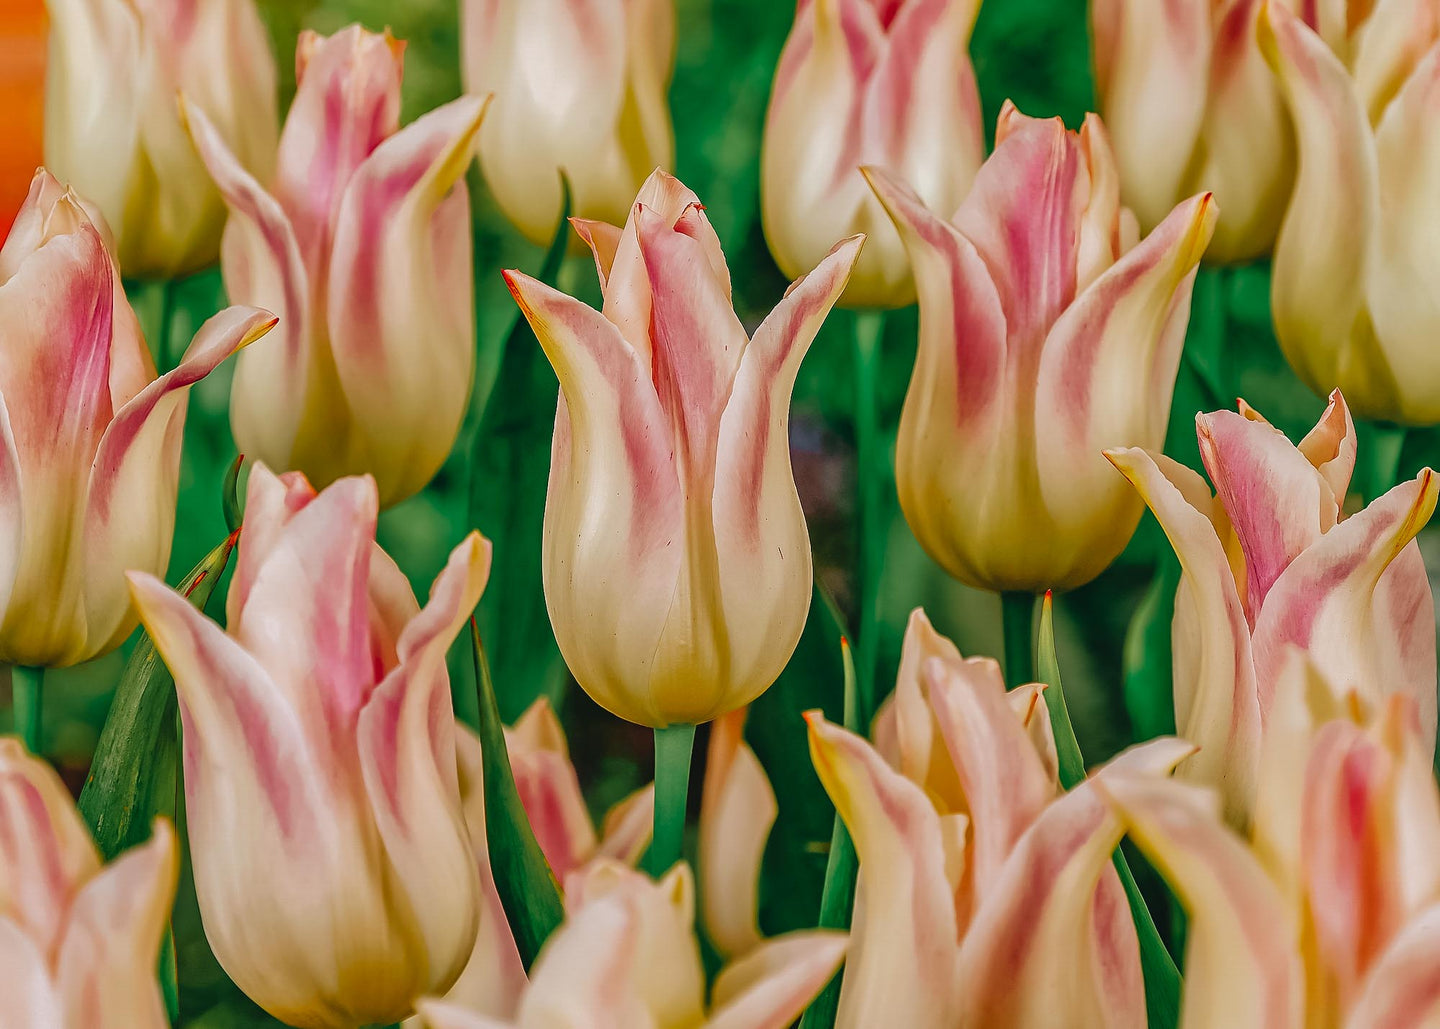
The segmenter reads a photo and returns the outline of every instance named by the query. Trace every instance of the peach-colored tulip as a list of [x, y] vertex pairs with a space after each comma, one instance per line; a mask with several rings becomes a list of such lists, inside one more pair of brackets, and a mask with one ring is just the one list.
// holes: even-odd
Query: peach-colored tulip
[[[587, 809], [563, 730], [547, 700], [541, 697], [504, 736], [519, 795], [550, 868], [560, 883], [595, 860], [618, 859], [633, 866], [648, 845], [653, 824], [653, 786], [646, 786], [610, 809], [598, 838]], [[485, 821], [480, 738], [462, 727], [456, 736], [462, 803], [481, 882], [481, 909], [479, 929], [470, 962], [444, 999], [475, 1013], [497, 1018], [514, 1017], [528, 980], [499, 896], [489, 860]]]
[[489, 570], [490, 544], [474, 533], [455, 549], [421, 610], [404, 575], [374, 542], [378, 494], [369, 478], [344, 478], [317, 495], [298, 472], [277, 477], [258, 464], [250, 475], [243, 540], [227, 603], [227, 629], [222, 629], [157, 579], [136, 573], [130, 581], [145, 624], [176, 680], [183, 722], [184, 775], [196, 887], [207, 938], [226, 972], [256, 1002], [289, 1025], [327, 1029], [393, 1022], [409, 1014], [416, 997], [449, 989], [469, 959], [476, 934], [480, 887], [461, 808], [446, 652], [480, 597]]
[[419, 1009], [430, 1029], [778, 1029], [791, 1025], [836, 969], [845, 951], [845, 935], [822, 931], [799, 931], [775, 938], [721, 971], [713, 986], [707, 1011], [704, 974], [693, 929], [694, 884], [688, 866], [679, 863], [658, 883], [615, 862], [600, 861], [566, 882], [567, 919], [542, 949], [516, 1017], [511, 1021], [496, 1021], [449, 1002], [423, 1001]]
[[1150, 236], [1137, 244], [1133, 217], [1120, 205], [1117, 173], [1101, 121], [1092, 115], [1078, 134], [1067, 131], [1059, 119], [1029, 119], [1007, 103], [999, 118], [996, 148], [953, 220], [932, 213], [907, 185], [879, 169], [866, 169], [872, 185], [900, 230], [914, 267], [920, 304], [920, 345], [896, 440], [896, 473], [901, 509], [920, 543], [949, 573], [967, 584], [988, 589], [1038, 591], [1082, 585], [1103, 570], [1129, 541], [1143, 509], [1100, 457], [1104, 446], [1163, 444], [1188, 313], [1194, 271], [1215, 224], [1216, 207], [1207, 194], [1181, 203]]
[[268, 36], [252, 0], [46, 0], [51, 25], [45, 96], [44, 154], [49, 167], [95, 202], [116, 231], [119, 263], [127, 276], [174, 277], [210, 265], [219, 253], [225, 206], [186, 136], [175, 102], [180, 90], [213, 122], [242, 167], [267, 177], [275, 159], [277, 135], [277, 82]]
[[811, 603], [811, 560], [808, 536], [790, 465], [788, 438], [789, 402], [800, 360], [841, 291], [861, 245], [859, 237], [840, 242], [812, 273], [795, 283], [750, 339], [731, 307], [729, 273], [717, 238], [696, 196], [670, 175], [657, 171], [642, 189], [625, 228], [577, 220], [577, 228], [593, 248], [605, 299], [600, 312], [517, 271], [505, 273], [512, 292], [555, 368], [561, 383], [545, 517], [542, 569], [549, 615], [562, 653], [578, 682], [599, 704], [625, 719], [652, 726], [704, 721], [742, 706], [768, 688], [792, 655]]
[[1429, 425], [1440, 421], [1440, 350], [1433, 345], [1440, 328], [1440, 208], [1434, 183], [1440, 174], [1440, 121], [1434, 114], [1440, 83], [1440, 6], [1429, 0], [1301, 5], [1318, 21], [1318, 32], [1273, 0], [1262, 15], [1261, 36], [1286, 97], [1294, 126], [1300, 169], [1273, 255], [1272, 310], [1282, 350], [1300, 378], [1319, 394], [1339, 387], [1361, 417]]
[[0, 971], [0, 1025], [8, 1029], [166, 1029], [169, 1025], [156, 973], [162, 938], [168, 922], [178, 874], [178, 856], [173, 832], [167, 822], [157, 819], [151, 840], [104, 866], [63, 782], [47, 764], [27, 754], [15, 739], [0, 739]]
[[480, 134], [480, 159], [485, 178], [501, 210], [529, 239], [540, 244], [553, 236], [561, 211], [561, 170], [570, 180], [574, 213], [581, 217], [623, 222], [633, 197], [654, 167], [671, 168], [675, 146], [667, 97], [675, 49], [673, 0], [463, 0], [461, 37], [466, 87], [473, 95], [494, 94], [493, 107]]
[[1240, 413], [1222, 411], [1196, 416], [1201, 455], [1217, 493], [1213, 497], [1202, 476], [1166, 456], [1134, 448], [1106, 453], [1142, 495], [1168, 535], [1185, 570], [1176, 597], [1173, 656], [1176, 721], [1179, 732], [1202, 748], [1181, 773], [1221, 788], [1229, 817], [1240, 827], [1249, 822], [1263, 733], [1287, 645], [1304, 648], [1335, 682], [1373, 702], [1389, 692], [1413, 696], [1430, 739], [1436, 724], [1436, 661], [1433, 601], [1415, 535], [1432, 515], [1440, 487], [1429, 468], [1348, 518], [1343, 507], [1355, 461], [1355, 430], [1344, 400], [1337, 390], [1318, 425], [1296, 447], [1242, 401]]
[[967, 46], [980, 0], [800, 0], [772, 87], [762, 149], [762, 213], [766, 237], [780, 269], [794, 278], [819, 262], [837, 239], [862, 231], [870, 239], [849, 281], [842, 303], [852, 307], [898, 307], [915, 300], [915, 284], [902, 242], [860, 174], [861, 165], [878, 165], [912, 186], [929, 207], [949, 214], [962, 202], [985, 153], [982, 115]]
[[275, 318], [251, 308], [229, 308], [203, 325], [177, 368], [159, 378], [107, 247], [108, 230], [100, 216], [43, 170], [35, 175], [26, 201], [0, 253], [0, 331], [6, 343], [0, 361], [0, 662], [57, 667], [85, 660], [117, 647], [136, 625], [123, 573], [129, 568], [164, 573], [170, 553], [188, 389], [238, 348], [266, 333]]
[[201, 107], [187, 101], [184, 110], [198, 150], [231, 210], [221, 254], [226, 286], [232, 299], [262, 304], [280, 315], [281, 340], [238, 361], [230, 414], [239, 448], [275, 467], [300, 470], [322, 487], [342, 476], [369, 472], [379, 484], [382, 507], [394, 504], [423, 488], [448, 455], [457, 437], [470, 389], [474, 341], [469, 200], [462, 177], [472, 155], [486, 102], [475, 97], [456, 100], [398, 128], [403, 43], [353, 26], [328, 37], [302, 32], [297, 50], [298, 88], [281, 137], [276, 177], [267, 185], [247, 172]]
[[1135, 212], [1145, 232], [1160, 224], [1175, 204], [1200, 191], [1213, 191], [1222, 213], [1206, 256], [1215, 261], [1240, 261], [1262, 256], [1272, 248], [1295, 175], [1295, 156], [1285, 104], [1259, 46], [1256, 27], [1263, 0], [1091, 0], [1091, 18], [1094, 65], [1100, 112], [1110, 133], [1120, 177], [1122, 200]]
[[894, 698], [876, 730], [886, 754], [814, 713], [809, 714], [811, 754], [818, 774], [853, 836], [860, 864], [854, 934], [840, 995], [838, 1029], [893, 1025], [922, 1029], [1064, 1026], [1111, 1029], [1145, 1026], [1145, 1004], [1138, 945], [1124, 892], [1109, 858], [1121, 835], [1120, 820], [1109, 813], [1094, 788], [1113, 774], [1164, 775], [1194, 749], [1178, 740], [1161, 740], [1127, 752], [1069, 793], [1059, 794], [1048, 717], [1037, 686], [1026, 686], [1007, 694], [998, 665], [991, 659], [966, 659], [917, 612], [911, 618]]

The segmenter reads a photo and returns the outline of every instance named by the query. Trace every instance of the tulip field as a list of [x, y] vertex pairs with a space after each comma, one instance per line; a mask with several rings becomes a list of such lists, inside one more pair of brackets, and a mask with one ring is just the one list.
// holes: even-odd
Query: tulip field
[[1440, 1029], [1440, 781], [1436, 763], [1440, 444], [1440, 0], [3, 0], [0, 50], [0, 1029]]

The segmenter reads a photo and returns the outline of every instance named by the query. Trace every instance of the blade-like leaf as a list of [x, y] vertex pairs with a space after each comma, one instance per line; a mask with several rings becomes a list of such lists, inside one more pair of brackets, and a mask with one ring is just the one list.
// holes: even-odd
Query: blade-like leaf
[[[543, 595], [541, 572], [542, 528], [558, 387], [558, 380], [524, 317], [518, 315], [506, 339], [495, 381], [477, 425], [470, 452], [469, 524], [495, 543], [490, 585], [477, 611], [483, 637], [491, 642], [496, 675], [503, 688], [502, 715], [513, 720], [541, 693], [555, 694], [564, 683], [565, 668], [552, 632]], [[561, 218], [538, 276], [546, 284], [555, 284], [566, 249], [570, 228], [571, 191], [565, 179]]]
[[[1181, 976], [1159, 933], [1123, 853], [1117, 848], [1113, 861], [1129, 902], [1139, 941], [1142, 970], [1145, 987], [1149, 1029], [1174, 1029], [1178, 1025]], [[1036, 666], [1040, 681], [1046, 685], [1044, 693], [1052, 724], [1059, 761], [1059, 775], [1062, 788], [1071, 789], [1085, 778], [1084, 760], [1072, 727], [1064, 698], [1055, 646], [1051, 595], [1048, 591], [1043, 600], [1037, 645]]]
[[244, 463], [244, 454], [237, 454], [227, 471], [222, 487], [222, 510], [227, 529], [232, 534], [239, 530], [243, 517], [242, 501], [239, 496], [239, 479]]
[[546, 939], [563, 922], [564, 912], [559, 887], [535, 836], [519, 796], [508, 755], [503, 725], [488, 664], [475, 618], [470, 621], [478, 696], [486, 835], [495, 883], [523, 964], [528, 972]]

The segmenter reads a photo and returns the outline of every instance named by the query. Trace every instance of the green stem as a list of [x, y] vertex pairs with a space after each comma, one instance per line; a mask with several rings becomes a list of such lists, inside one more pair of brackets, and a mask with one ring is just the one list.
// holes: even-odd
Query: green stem
[[654, 832], [646, 869], [657, 879], [682, 859], [684, 831], [693, 745], [696, 727], [687, 723], [679, 723], [654, 730], [655, 748], [655, 789]]
[[883, 509], [883, 488], [887, 475], [883, 466], [876, 387], [884, 328], [884, 312], [876, 310], [856, 313], [854, 339], [855, 406], [858, 556], [856, 589], [859, 605], [856, 666], [860, 703], [860, 724], [865, 724], [877, 708], [876, 667], [878, 656], [878, 604], [887, 530]]
[[16, 666], [11, 670], [14, 724], [14, 730], [30, 753], [39, 756], [41, 751], [42, 710], [44, 667]]
[[1035, 673], [1033, 639], [1033, 619], [1036, 597], [1028, 592], [1003, 592], [1001, 597], [1006, 679], [1011, 688], [1035, 681]]
[[1401, 460], [1407, 429], [1403, 426], [1385, 422], [1371, 423], [1372, 432], [1369, 442], [1369, 474], [1363, 488], [1363, 498], [1368, 505], [1390, 490], [1398, 481]]

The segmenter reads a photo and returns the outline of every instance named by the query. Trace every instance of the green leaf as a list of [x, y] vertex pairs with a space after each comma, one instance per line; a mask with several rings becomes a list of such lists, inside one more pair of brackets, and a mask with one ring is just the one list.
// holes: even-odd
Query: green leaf
[[1173, 734], [1175, 730], [1171, 636], [1175, 596], [1181, 574], [1181, 565], [1172, 553], [1161, 556], [1153, 581], [1147, 589], [1127, 628], [1123, 650], [1124, 703], [1131, 722], [1133, 738], [1142, 740]]
[[[523, 315], [518, 315], [505, 342], [495, 382], [477, 425], [470, 452], [469, 524], [484, 533], [495, 546], [489, 586], [477, 612], [483, 637], [491, 642], [497, 679], [503, 685], [502, 714], [513, 721], [542, 692], [557, 700], [567, 674], [548, 619], [541, 578], [542, 529], [558, 388], [557, 378]], [[571, 195], [569, 183], [565, 178], [561, 217], [538, 277], [549, 285], [556, 281], [568, 242]]]
[[227, 529], [232, 534], [238, 531], [243, 519], [243, 509], [239, 494], [239, 479], [244, 463], [244, 454], [237, 454], [227, 471], [222, 487], [222, 510]]
[[[1179, 1019], [1181, 976], [1162, 939], [1123, 853], [1117, 848], [1113, 861], [1130, 905], [1139, 940], [1141, 962], [1146, 994], [1148, 1025], [1151, 1029], [1175, 1029]], [[1047, 687], [1043, 694], [1050, 714], [1059, 760], [1061, 786], [1067, 791], [1085, 779], [1085, 763], [1066, 708], [1055, 649], [1051, 595], [1047, 593], [1043, 602], [1037, 646], [1037, 667], [1040, 679]]]
[[482, 748], [482, 770], [487, 843], [495, 883], [524, 967], [528, 972], [546, 939], [563, 922], [564, 914], [560, 889], [538, 843], [518, 793], [505, 742], [504, 729], [485, 652], [475, 618], [470, 621], [479, 705], [479, 732]]

